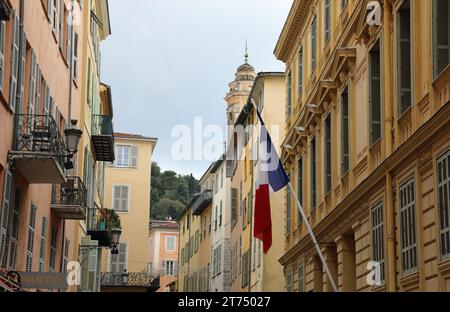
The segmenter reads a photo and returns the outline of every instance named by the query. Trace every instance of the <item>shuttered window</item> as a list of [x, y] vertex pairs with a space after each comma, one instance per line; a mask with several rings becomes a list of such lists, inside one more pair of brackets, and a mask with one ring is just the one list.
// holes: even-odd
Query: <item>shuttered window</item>
[[8, 236], [9, 219], [11, 204], [12, 194], [11, 196], [12, 190], [12, 173], [8, 170], [5, 171], [4, 181], [3, 196], [1, 213], [0, 236], [0, 262], [6, 255], [6, 243]]
[[129, 211], [129, 197], [130, 199], [129, 192], [129, 188], [128, 186], [124, 186], [116, 185], [115, 187], [114, 185], [113, 204], [113, 209], [117, 211], [120, 211], [125, 212]]
[[369, 53], [369, 114], [370, 119], [369, 123], [370, 137], [370, 143], [372, 144], [378, 141], [381, 137], [381, 61], [380, 44], [380, 40], [378, 39], [371, 49]]
[[31, 51], [31, 56], [30, 69], [29, 90], [28, 112], [29, 115], [34, 115], [35, 111], [35, 97], [36, 77], [36, 56], [32, 48]]
[[66, 272], [67, 272], [67, 266], [69, 262], [69, 258], [70, 244], [70, 240], [68, 240], [67, 238], [65, 239], [64, 252], [63, 267], [63, 271]]
[[51, 236], [50, 255], [49, 268], [50, 272], [55, 272], [56, 268], [56, 261], [57, 241], [57, 229], [54, 227], [52, 227], [51, 232]]
[[[304, 180], [303, 173], [304, 175], [303, 157], [301, 157], [298, 161], [297, 183], [297, 197], [303, 207], [303, 194]], [[297, 218], [298, 226], [300, 226], [303, 222], [303, 220], [300, 212], [298, 209], [297, 214]]]
[[78, 46], [79, 36], [77, 32], [74, 33], [73, 52], [73, 79], [76, 80], [77, 80], [78, 76], [78, 51], [79, 47]]
[[162, 271], [161, 274], [163, 275], [167, 275], [172, 276], [176, 275], [177, 271], [177, 265], [178, 267], [177, 261], [173, 260], [164, 260], [162, 261], [161, 270]]
[[342, 175], [345, 175], [349, 170], [349, 142], [350, 138], [349, 137], [349, 105], [348, 88], [347, 86], [343, 92], [342, 91], [341, 98], [341, 113], [342, 117], [341, 124], [341, 165]]
[[176, 237], [174, 236], [167, 236], [166, 239], [166, 251], [175, 251], [176, 249]]
[[299, 98], [302, 96], [303, 92], [303, 47], [301, 47], [298, 54], [298, 86]]
[[231, 213], [232, 227], [234, 227], [236, 225], [237, 221], [237, 215], [238, 197], [238, 191], [236, 188], [232, 188], [231, 191]]
[[35, 107], [35, 113], [36, 115], [40, 115], [41, 113], [41, 90], [42, 74], [39, 65], [36, 65], [36, 88]]
[[302, 264], [301, 263], [298, 269], [298, 292], [304, 292], [304, 265]]
[[291, 199], [292, 201], [292, 196], [291, 191], [289, 187], [287, 187], [286, 190], [286, 232], [286, 236], [290, 235], [291, 231], [291, 222], [292, 208], [292, 204]]
[[67, 27], [66, 44], [66, 59], [68, 64], [71, 64], [72, 60], [72, 54], [73, 52], [72, 47], [72, 43], [73, 25], [70, 24], [72, 23], [68, 23]]
[[438, 205], [440, 228], [440, 244], [441, 256], [447, 259], [450, 257], [450, 149], [445, 154], [438, 159], [437, 164], [438, 188]]
[[58, 23], [57, 18], [58, 12], [57, 14], [58, 8], [58, 0], [54, 0], [52, 1], [51, 12], [51, 16], [52, 30], [55, 36], [56, 38], [57, 36], [57, 25]]
[[243, 265], [242, 272], [242, 288], [248, 286], [249, 280], [249, 253], [248, 251], [244, 253], [242, 257], [242, 267]]
[[317, 17], [315, 16], [311, 25], [311, 68], [312, 72], [316, 67], [317, 63]]
[[324, 15], [325, 22], [324, 20], [325, 28], [325, 42], [326, 42], [330, 39], [331, 31], [331, 0], [325, 0], [325, 17]]
[[292, 272], [289, 270], [286, 275], [286, 288], [287, 292], [292, 292], [293, 290], [293, 281]]
[[5, 61], [5, 51], [6, 31], [6, 22], [1, 20], [0, 25], [0, 91], [3, 95], [4, 91], [4, 81]]
[[13, 21], [13, 30], [12, 51], [12, 55], [10, 75], [10, 80], [9, 101], [10, 109], [15, 112], [16, 104], [16, 98], [18, 85], [18, 81], [17, 79], [18, 75], [19, 55], [20, 35], [19, 22], [19, 18], [15, 12], [14, 14]]
[[26, 263], [25, 268], [27, 272], [32, 272], [33, 260], [34, 240], [36, 219], [37, 207], [35, 204], [31, 204], [31, 207], [29, 217], [28, 229], [27, 246]]
[[46, 245], [47, 230], [48, 224], [48, 219], [45, 217], [42, 218], [41, 231], [40, 239], [39, 252], [39, 272], [44, 272], [45, 268]]
[[59, 8], [59, 45], [62, 52], [64, 49], [64, 28], [65, 20], [64, 22], [65, 12], [65, 7], [64, 0], [59, 0], [60, 3]]
[[372, 249], [373, 261], [377, 262], [380, 266], [381, 271], [380, 272], [380, 278], [381, 282], [385, 282], [385, 248], [384, 221], [384, 217], [383, 204], [384, 203], [380, 202], [372, 208], [371, 214], [372, 216]]
[[110, 254], [110, 272], [115, 273], [121, 273], [126, 272], [128, 266], [127, 265], [127, 244], [125, 243], [119, 243], [117, 248], [118, 250], [118, 254]]
[[314, 137], [311, 142], [310, 149], [310, 164], [311, 186], [311, 209], [315, 209], [317, 204], [317, 166], [316, 162], [317, 160], [316, 156], [317, 154], [316, 137]]
[[325, 180], [325, 194], [327, 194], [331, 192], [332, 184], [332, 170], [331, 166], [332, 166], [331, 160], [332, 152], [331, 147], [332, 149], [331, 140], [331, 114], [328, 114], [327, 118], [325, 120], [325, 130], [324, 137], [325, 151], [324, 156], [325, 174], [324, 178]]
[[15, 194], [14, 206], [11, 234], [10, 243], [10, 247], [8, 263], [8, 270], [16, 270], [17, 259], [18, 245], [20, 225], [20, 216], [21, 194], [21, 189], [16, 187]]
[[412, 33], [411, 12], [410, 7], [411, 3], [410, 0], [405, 0], [397, 12], [397, 56], [398, 60], [397, 69], [398, 102], [398, 115], [401, 116], [412, 104], [412, 52], [411, 37]]
[[137, 159], [138, 155], [137, 146], [123, 145], [116, 145], [116, 164], [114, 164], [118, 167], [130, 167], [137, 168]]
[[450, 17], [450, 2], [447, 0], [433, 0], [433, 48], [434, 78], [438, 77], [450, 63], [450, 33], [449, 29], [450, 27], [449, 23]]
[[223, 214], [223, 202], [221, 199], [219, 209], [219, 226], [223, 225], [222, 224]]
[[401, 255], [402, 271], [404, 275], [416, 272], [418, 267], [417, 254], [416, 222], [415, 195], [415, 182], [413, 178], [401, 185], [399, 190], [400, 210], [400, 221], [401, 243]]
[[286, 120], [290, 118], [292, 111], [292, 76], [290, 71], [287, 76], [287, 81], [286, 83], [287, 89], [286, 97], [287, 97], [286, 116]]

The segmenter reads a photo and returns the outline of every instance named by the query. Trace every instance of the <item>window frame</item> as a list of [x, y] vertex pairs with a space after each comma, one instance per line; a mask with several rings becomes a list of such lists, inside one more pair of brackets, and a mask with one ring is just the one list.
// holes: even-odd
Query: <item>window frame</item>
[[[436, 160], [436, 197], [438, 221], [439, 249], [440, 260], [445, 261], [450, 260], [450, 198], [447, 198], [446, 209], [447, 222], [447, 226], [443, 229], [442, 218], [444, 214], [445, 217], [445, 211], [441, 211], [441, 188], [444, 187], [443, 194], [445, 191], [445, 186], [447, 186], [447, 194], [450, 189], [450, 148], [439, 155]], [[447, 177], [441, 181], [441, 171], [439, 166], [442, 161], [447, 163], [447, 168], [443, 168], [443, 172], [447, 171]], [[443, 235], [447, 236], [447, 252], [444, 254]]]
[[[112, 202], [113, 210], [118, 213], [130, 213], [131, 209], [131, 185], [127, 184], [113, 184], [112, 187]], [[125, 210], [118, 210], [114, 208], [115, 203], [114, 203], [116, 198], [115, 193], [115, 189], [116, 187], [120, 187], [121, 189], [121, 194], [122, 192], [122, 188], [125, 187], [127, 188], [127, 209]], [[120, 200], [120, 205], [118, 206], [122, 206], [122, 200], [123, 202], [122, 194]]]
[[[168, 251], [175, 251], [177, 250], [176, 237], [176, 236], [169, 235], [165, 237], [165, 250]], [[173, 239], [173, 249], [170, 249], [169, 246], [169, 239]]]
[[[378, 141], [382, 140], [384, 133], [382, 124], [384, 112], [383, 105], [383, 86], [381, 82], [383, 75], [382, 39], [380, 35], [368, 49], [368, 76], [369, 74], [368, 82], [369, 86], [368, 91], [369, 100], [368, 98], [369, 107], [368, 111], [369, 115], [368, 123], [369, 129], [369, 145], [372, 146], [379, 142]], [[372, 82], [374, 79], [372, 76], [372, 54], [378, 44], [379, 64], [379, 103], [377, 103], [379, 107], [379, 137], [374, 136], [374, 126], [377, 120], [374, 120], [373, 113], [374, 108], [373, 97], [374, 96]]]

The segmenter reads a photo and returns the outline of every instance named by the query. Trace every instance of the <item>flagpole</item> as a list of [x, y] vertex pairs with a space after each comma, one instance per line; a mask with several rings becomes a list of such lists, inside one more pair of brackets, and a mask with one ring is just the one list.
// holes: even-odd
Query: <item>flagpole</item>
[[319, 245], [313, 232], [310, 224], [307, 219], [301, 204], [296, 195], [296, 193], [293, 188], [291, 182], [289, 182], [288, 185], [291, 195], [292, 193], [297, 203], [297, 207], [301, 215], [305, 225], [316, 249], [321, 261], [323, 266], [335, 292], [338, 292], [338, 289], [329, 269]]
[[[307, 219], [301, 204], [295, 192], [289, 178], [288, 186], [290, 190], [291, 195], [293, 195], [296, 201], [298, 209], [307, 228], [309, 234], [315, 247], [323, 266], [330, 281], [333, 289], [336, 293], [338, 290], [336, 284], [332, 276], [328, 266], [315, 236], [312, 229], [310, 224]], [[251, 102], [254, 108], [258, 112], [258, 116], [261, 120], [261, 126], [265, 128], [265, 123], [263, 122], [262, 117], [258, 110], [258, 109], [252, 97]], [[266, 129], [266, 130], [268, 134], [268, 130]]]

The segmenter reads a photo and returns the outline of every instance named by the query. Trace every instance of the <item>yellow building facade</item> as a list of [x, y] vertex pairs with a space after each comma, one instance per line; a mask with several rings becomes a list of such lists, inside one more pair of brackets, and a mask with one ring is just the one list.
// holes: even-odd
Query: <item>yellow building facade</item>
[[[450, 110], [449, 23], [449, 2], [440, 0], [420, 1], [377, 1], [378, 5], [368, 8], [369, 0], [323, 1], [295, 0], [275, 49], [276, 57], [286, 63], [286, 136], [283, 144], [282, 161], [290, 175], [307, 217], [313, 228], [333, 277], [341, 291], [450, 291], [449, 232], [449, 192]], [[290, 291], [331, 291], [331, 285], [317, 256], [302, 219], [298, 217], [293, 199], [290, 194], [285, 209], [287, 228], [284, 254], [280, 259], [285, 275], [285, 290]], [[372, 11], [374, 19], [367, 21], [367, 11]]]
[[110, 207], [120, 216], [120, 225], [122, 232], [116, 254], [111, 251], [102, 259], [102, 274], [101, 285], [102, 291], [112, 291], [116, 290], [125, 291], [143, 291], [148, 289], [153, 281], [157, 276], [150, 275], [151, 269], [150, 265], [149, 232], [151, 207], [150, 206], [151, 172], [152, 155], [157, 142], [156, 138], [124, 133], [115, 133], [115, 161], [106, 167], [104, 188], [105, 207]]
[[177, 284], [178, 292], [206, 292], [210, 291], [211, 248], [212, 222], [212, 206], [214, 183], [214, 177], [211, 173], [212, 166], [211, 165], [200, 180], [200, 184], [201, 192], [193, 197], [193, 198], [179, 217], [180, 230], [179, 241], [179, 266]]

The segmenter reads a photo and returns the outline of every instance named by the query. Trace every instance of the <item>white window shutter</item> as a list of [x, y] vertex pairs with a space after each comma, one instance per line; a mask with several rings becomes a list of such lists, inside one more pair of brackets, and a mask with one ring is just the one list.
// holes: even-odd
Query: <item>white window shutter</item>
[[132, 148], [131, 159], [131, 163], [132, 167], [137, 167], [137, 163], [138, 153], [137, 146], [133, 145]]
[[120, 210], [121, 196], [121, 187], [119, 186], [114, 186], [113, 195], [113, 209], [117, 211]]
[[129, 198], [129, 190], [128, 186], [122, 186], [121, 189], [121, 200], [122, 198], [121, 205], [121, 210], [124, 211], [128, 211], [129, 209], [128, 196]]
[[35, 92], [36, 72], [36, 56], [33, 49], [32, 48], [31, 53], [30, 71], [29, 92], [28, 113], [30, 115], [34, 115], [35, 111]]
[[7, 233], [9, 221], [9, 217], [11, 201], [12, 183], [12, 174], [8, 169], [5, 173], [4, 181], [3, 198], [2, 211], [0, 229], [0, 262], [6, 254], [6, 247]]
[[36, 90], [35, 109], [35, 113], [36, 115], [40, 115], [41, 93], [41, 82], [42, 78], [41, 71], [39, 65], [36, 65]]
[[4, 66], [5, 58], [4, 60], [5, 48], [6, 23], [7, 22], [4, 21], [0, 22], [0, 91], [3, 95], [4, 89], [3, 90], [4, 85]]
[[69, 67], [71, 63], [72, 49], [72, 44], [71, 39], [72, 41], [72, 35], [73, 29], [72, 25], [68, 24], [67, 30], [66, 45], [66, 58], [67, 62], [69, 65]]
[[14, 13], [13, 32], [12, 48], [11, 71], [10, 81], [9, 100], [9, 105], [11, 110], [15, 112], [16, 104], [17, 80], [19, 59], [19, 44], [20, 40], [19, 23], [19, 18], [16, 13]]
[[59, 27], [59, 45], [62, 51], [64, 48], [64, 11], [64, 0], [60, 0]]

